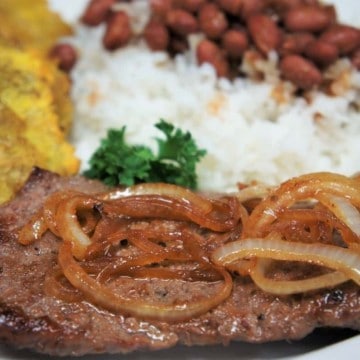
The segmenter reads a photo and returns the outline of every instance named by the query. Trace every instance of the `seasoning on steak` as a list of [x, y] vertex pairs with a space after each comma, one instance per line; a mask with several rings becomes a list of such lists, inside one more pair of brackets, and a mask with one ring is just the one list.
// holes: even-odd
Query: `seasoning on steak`
[[[135, 350], [154, 350], [172, 347], [177, 344], [193, 345], [198, 344], [227, 344], [232, 341], [242, 341], [260, 343], [278, 340], [290, 340], [301, 339], [318, 327], [339, 327], [360, 330], [360, 288], [351, 281], [335, 288], [298, 295], [276, 296], [262, 292], [246, 277], [234, 276], [234, 287], [231, 295], [226, 301], [210, 311], [196, 318], [176, 323], [168, 323], [157, 320], [145, 320], [113, 313], [85, 301], [67, 302], [45, 294], [43, 288], [45, 274], [55, 266], [60, 242], [52, 233], [47, 232], [40, 241], [28, 246], [20, 245], [17, 241], [18, 231], [41, 206], [48, 195], [56, 191], [72, 188], [89, 193], [103, 191], [104, 186], [96, 182], [87, 180], [79, 176], [66, 178], [35, 168], [28, 181], [14, 200], [0, 207], [0, 341], [18, 348], [25, 348], [54, 355], [77, 355], [97, 353], [123, 353]], [[144, 279], [123, 284], [124, 289], [137, 291], [141, 296], [162, 299], [201, 295], [207, 291], [216, 291], [216, 287], [197, 281], [187, 287], [180, 280], [168, 281], [161, 279]]]

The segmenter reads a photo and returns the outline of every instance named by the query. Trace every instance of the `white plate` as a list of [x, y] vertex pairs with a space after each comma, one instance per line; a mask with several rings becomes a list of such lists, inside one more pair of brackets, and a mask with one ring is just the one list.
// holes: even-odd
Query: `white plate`
[[[334, 359], [341, 355], [358, 353], [360, 349], [360, 336], [354, 336], [354, 333], [349, 331], [332, 330], [326, 331], [322, 330], [308, 337], [302, 341], [289, 343], [290, 342], [277, 342], [266, 344], [250, 344], [238, 342], [225, 347], [221, 346], [187, 347], [179, 346], [172, 349], [155, 352], [141, 353], [136, 353], [125, 355], [107, 355], [89, 356], [85, 359], [98, 360], [166, 360], [170, 359], [175, 360], [217, 360], [221, 359], [232, 360], [262, 360], [277, 359], [288, 360], [292, 359], [303, 360], [327, 360]], [[0, 360], [55, 360], [52, 357], [29, 353], [28, 351], [18, 351], [2, 346], [0, 349]], [[57, 360], [76, 360], [76, 358], [66, 357]], [[344, 339], [347, 336], [351, 337]]]
[[[109, 356], [92, 356], [86, 357], [95, 360], [141, 360], [145, 359], [150, 360], [163, 360], [167, 359], [178, 360], [186, 360], [219, 359], [224, 358], [228, 360], [235, 359], [263, 360], [268, 359], [281, 359], [286, 360], [290, 359], [323, 360], [335, 359], [345, 355], [355, 358], [360, 349], [360, 336], [351, 331], [329, 330], [320, 330], [309, 336], [304, 340], [297, 342], [276, 342], [268, 344], [258, 344], [234, 343], [226, 347], [220, 346], [193, 347], [189, 348], [181, 346], [168, 350], [151, 353], [137, 353], [121, 356], [117, 355]], [[360, 26], [360, 1], [354, 0], [327, 0], [326, 2], [335, 4], [342, 21], [348, 23], [355, 25]], [[81, 12], [87, 0], [73, 0], [64, 8], [63, 0], [49, 0], [51, 7], [55, 10], [61, 10], [64, 18], [69, 21], [74, 21]], [[17, 351], [7, 347], [0, 345], [0, 360], [31, 360], [40, 359], [40, 360], [51, 359], [47, 356], [41, 356], [24, 351]], [[66, 360], [72, 357], [60, 358]]]

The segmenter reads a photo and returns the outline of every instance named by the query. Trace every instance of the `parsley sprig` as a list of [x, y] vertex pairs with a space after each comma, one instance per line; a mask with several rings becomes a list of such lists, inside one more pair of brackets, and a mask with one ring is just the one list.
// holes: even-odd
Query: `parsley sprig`
[[148, 182], [163, 182], [175, 184], [193, 189], [197, 189], [197, 182], [196, 165], [207, 152], [203, 149], [199, 149], [190, 132], [184, 132], [180, 129], [176, 128], [171, 124], [162, 119], [155, 125], [165, 136], [164, 138], [156, 138], [158, 146], [158, 153], [154, 154], [150, 148], [140, 145], [128, 145], [125, 138], [126, 130], [125, 126], [120, 129], [109, 129], [106, 138], [102, 139], [99, 147], [92, 156], [89, 162], [90, 168], [83, 173], [88, 178], [98, 179], [111, 186], [121, 185], [130, 186], [137, 183]]

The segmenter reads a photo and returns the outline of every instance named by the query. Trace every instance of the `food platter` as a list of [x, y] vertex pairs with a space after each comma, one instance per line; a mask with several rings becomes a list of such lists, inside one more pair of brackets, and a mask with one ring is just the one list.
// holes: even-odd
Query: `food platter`
[[[360, 336], [352, 332], [344, 331], [321, 331], [314, 334], [302, 341], [293, 343], [281, 342], [261, 345], [255, 344], [234, 343], [226, 347], [218, 346], [197, 347], [193, 348], [180, 347], [155, 353], [138, 353], [126, 355], [126, 359], [166, 359], [170, 358], [179, 359], [217, 359], [224, 356], [228, 359], [273, 359], [277, 358], [288, 359], [292, 358], [321, 359], [327, 359], [331, 356], [337, 356], [348, 353], [354, 353], [360, 349]], [[35, 359], [48, 358], [26, 352], [9, 349], [5, 347], [0, 347], [0, 358], [5, 360], [8, 359]], [[346, 21], [347, 17], [351, 23], [354, 21], [354, 14], [358, 13], [359, 3], [354, 1], [348, 1], [344, 2], [336, 1], [340, 13]], [[77, 1], [76, 5], [78, 9], [63, 15], [67, 20], [71, 20], [76, 12], [81, 10], [83, 1]], [[91, 359], [102, 360], [109, 360], [123, 358], [120, 356], [92, 356]], [[52, 1], [55, 10], [57, 1]]]

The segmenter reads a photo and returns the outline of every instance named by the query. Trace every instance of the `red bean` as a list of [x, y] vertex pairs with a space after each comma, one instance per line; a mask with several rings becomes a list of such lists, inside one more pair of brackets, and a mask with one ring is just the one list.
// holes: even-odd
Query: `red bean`
[[101, 22], [105, 21], [110, 12], [111, 7], [115, 2], [115, 0], [91, 0], [86, 8], [84, 13], [81, 18], [82, 22], [87, 25], [92, 26], [96, 26], [100, 24]]
[[333, 19], [331, 14], [329, 12], [325, 7], [305, 5], [306, 6], [300, 6], [289, 10], [286, 14], [284, 18], [284, 23], [286, 28], [290, 31], [302, 31], [317, 32], [322, 31], [328, 27], [332, 23]]
[[108, 21], [105, 33], [103, 39], [103, 43], [106, 49], [110, 50], [114, 50], [128, 43], [131, 37], [131, 28], [130, 21], [129, 17], [125, 11], [119, 11], [112, 14]]
[[266, 5], [273, 9], [276, 13], [278, 13], [282, 14], [291, 9], [294, 8], [301, 6], [303, 4], [303, 0], [268, 0]]
[[144, 38], [150, 49], [157, 51], [166, 50], [169, 44], [169, 34], [168, 30], [164, 24], [160, 22], [155, 20], [149, 21], [144, 30]]
[[188, 35], [197, 31], [198, 29], [198, 24], [196, 18], [190, 13], [182, 9], [172, 9], [167, 13], [166, 18], [166, 24], [175, 32], [180, 35]]
[[239, 16], [241, 13], [243, 2], [243, 0], [215, 0], [215, 2], [220, 8], [221, 9], [227, 13], [228, 13], [232, 15]]
[[211, 41], [205, 39], [198, 44], [196, 52], [197, 58], [199, 64], [207, 63], [211, 64], [214, 68], [216, 72], [219, 77], [225, 77], [229, 76], [229, 65], [221, 48]]
[[159, 19], [165, 19], [167, 13], [173, 6], [172, 0], [150, 0], [150, 4], [151, 10], [153, 17], [155, 17]]
[[228, 22], [225, 15], [216, 4], [208, 3], [201, 8], [198, 15], [199, 23], [200, 28], [208, 38], [213, 39], [219, 39], [228, 27]]
[[221, 43], [224, 49], [228, 55], [230, 59], [241, 59], [244, 53], [248, 47], [248, 38], [245, 32], [240, 30], [231, 29], [231, 30], [226, 31], [222, 39]]
[[323, 33], [320, 37], [320, 39], [334, 44], [342, 55], [346, 55], [350, 53], [359, 47], [360, 47], [360, 30], [354, 27], [340, 24], [336, 24]]
[[322, 40], [315, 40], [307, 45], [305, 51], [305, 55], [316, 63], [324, 66], [329, 65], [337, 60], [339, 53], [337, 47], [333, 44], [329, 42]]
[[182, 3], [182, 8], [183, 8], [188, 11], [194, 13], [198, 12], [201, 7], [208, 2], [206, 1], [208, 0], [183, 0]]
[[71, 71], [77, 60], [77, 53], [75, 49], [72, 45], [63, 43], [55, 45], [50, 51], [49, 57], [56, 59], [59, 68], [64, 71], [67, 72]]
[[283, 77], [288, 80], [295, 84], [299, 88], [305, 90], [309, 90], [321, 84], [322, 80], [322, 75], [319, 69], [310, 61], [301, 56], [297, 55], [286, 55], [280, 62], [280, 70]]
[[303, 54], [306, 48], [309, 43], [315, 40], [315, 36], [312, 34], [308, 32], [297, 32], [295, 33], [290, 33], [286, 35], [285, 36], [280, 47], [279, 51], [281, 55], [294, 54]]
[[246, 20], [250, 16], [254, 14], [262, 12], [265, 8], [266, 4], [265, 1], [261, 0], [242, 0], [241, 14], [240, 15], [242, 19]]
[[272, 50], [276, 50], [280, 47], [281, 43], [282, 36], [281, 31], [275, 22], [268, 16], [264, 14], [254, 14], [249, 17], [247, 23], [249, 32], [253, 40], [257, 47], [262, 53], [267, 54]]

